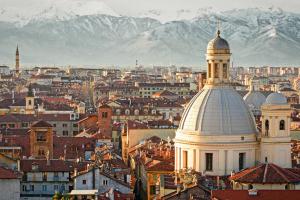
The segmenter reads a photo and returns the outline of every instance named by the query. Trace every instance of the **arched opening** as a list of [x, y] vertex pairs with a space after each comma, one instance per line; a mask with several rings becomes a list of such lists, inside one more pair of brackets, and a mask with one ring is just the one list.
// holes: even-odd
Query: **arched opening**
[[269, 128], [269, 120], [265, 120], [265, 135], [268, 136]]
[[285, 121], [283, 120], [281, 120], [279, 124], [280, 131], [281, 130], [285, 130]]
[[249, 184], [248, 187], [249, 190], [253, 189], [253, 185], [251, 184]]
[[208, 63], [208, 78], [211, 78], [211, 70], [212, 72], [211, 67], [211, 63]]
[[32, 101], [30, 100], [28, 100], [28, 105], [31, 106], [32, 105]]
[[219, 78], [219, 65], [220, 64], [216, 63], [214, 65], [214, 78]]
[[227, 72], [228, 74], [227, 67], [227, 63], [224, 63], [223, 66], [223, 78], [226, 79], [227, 79]]

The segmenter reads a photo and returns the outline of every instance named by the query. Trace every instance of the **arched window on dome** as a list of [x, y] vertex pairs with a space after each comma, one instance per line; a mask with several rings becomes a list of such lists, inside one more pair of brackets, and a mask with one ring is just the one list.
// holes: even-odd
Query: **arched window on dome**
[[227, 63], [224, 63], [223, 66], [223, 78], [226, 79], [227, 79], [227, 72], [228, 74], [227, 67]]
[[211, 63], [208, 63], [208, 78], [211, 78], [211, 70], [212, 72], [211, 67]]
[[214, 63], [214, 78], [219, 78], [219, 64], [218, 63]]
[[285, 130], [285, 121], [284, 120], [280, 120], [279, 127], [280, 130]]
[[269, 120], [265, 120], [265, 136], [268, 136], [269, 128]]

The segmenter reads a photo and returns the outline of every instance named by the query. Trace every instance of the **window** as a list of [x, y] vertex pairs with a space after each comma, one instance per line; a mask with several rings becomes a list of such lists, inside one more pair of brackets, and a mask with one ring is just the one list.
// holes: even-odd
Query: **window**
[[279, 126], [280, 130], [285, 130], [285, 121], [283, 120], [281, 120]]
[[56, 127], [56, 124], [54, 122], [53, 127]]
[[187, 168], [188, 166], [188, 152], [187, 151], [183, 151], [183, 168]]
[[47, 185], [42, 185], [42, 191], [47, 191]]
[[208, 78], [211, 78], [211, 63], [208, 63]]
[[15, 124], [8, 124], [8, 127], [11, 128], [15, 128]]
[[73, 127], [76, 127], [74, 128], [78, 127], [78, 125], [76, 122], [74, 125], [73, 123]]
[[30, 100], [28, 100], [28, 105], [31, 106], [32, 105], [32, 101]]
[[37, 132], [37, 141], [41, 142], [46, 141], [46, 133], [44, 132]]
[[249, 184], [248, 187], [249, 190], [253, 189], [253, 185], [251, 184]]
[[269, 120], [266, 120], [265, 123], [265, 135], [268, 136], [269, 126]]
[[239, 153], [239, 170], [241, 170], [245, 168], [244, 166], [245, 160], [245, 153]]
[[68, 124], [64, 124], [66, 123], [62, 124], [63, 127], [68, 127]]
[[156, 193], [156, 186], [155, 185], [151, 185], [150, 188], [150, 195], [155, 195]]
[[73, 131], [73, 134], [74, 136], [78, 134], [78, 131]]
[[212, 171], [213, 169], [213, 153], [207, 153], [205, 154], [206, 162], [206, 171]]
[[59, 186], [58, 185], [54, 185], [54, 190], [57, 191], [59, 190]]
[[108, 181], [107, 180], [103, 180], [103, 185], [108, 185]]
[[86, 180], [82, 180], [82, 184], [85, 185], [86, 185]]
[[58, 177], [58, 172], [54, 172], [54, 177]]
[[214, 78], [219, 78], [219, 65], [220, 64], [216, 63], [214, 65]]
[[63, 136], [68, 136], [68, 131], [63, 130], [65, 131], [63, 131]]
[[[47, 181], [47, 173], [45, 172], [43, 172], [42, 177], [43, 177], [43, 181]], [[44, 191], [44, 190], [43, 189], [43, 191]]]
[[1, 124], [1, 128], [6, 128], [6, 124]]
[[21, 125], [23, 128], [27, 128], [28, 127], [28, 123], [23, 122]]
[[23, 185], [22, 187], [22, 191], [26, 191], [27, 190], [26, 185]]
[[108, 113], [106, 112], [102, 112], [102, 118], [107, 118], [108, 117]]
[[34, 191], [34, 185], [30, 185], [30, 191]]
[[226, 79], [227, 79], [227, 74], [228, 72], [227, 67], [227, 63], [224, 63], [223, 66], [223, 78]]

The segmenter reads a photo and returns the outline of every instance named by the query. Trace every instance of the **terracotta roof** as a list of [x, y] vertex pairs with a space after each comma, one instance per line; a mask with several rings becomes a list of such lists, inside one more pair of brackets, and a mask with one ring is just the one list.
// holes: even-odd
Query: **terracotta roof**
[[31, 127], [52, 127], [52, 125], [45, 121], [41, 120], [37, 122], [32, 125]]
[[249, 194], [248, 190], [212, 190], [211, 194], [211, 198], [217, 200], [229, 200], [233, 199], [252, 200], [277, 200], [281, 200], [294, 199], [298, 196], [299, 198], [300, 194], [300, 190], [259, 190], [257, 191], [257, 195], [249, 195]]
[[96, 144], [96, 139], [92, 138], [80, 137], [63, 137], [53, 136], [53, 157], [56, 159], [60, 159], [58, 158], [64, 157], [64, 152], [66, 152], [66, 156], [65, 154], [66, 159], [70, 159], [85, 158], [85, 151], [94, 151]]
[[247, 183], [251, 183], [272, 184], [293, 183], [300, 183], [300, 175], [293, 172], [287, 169], [283, 168], [271, 163], [266, 163], [268, 164], [262, 164], [258, 166], [246, 169], [230, 177], [230, 180], [232, 180], [236, 182]]
[[18, 174], [12, 170], [1, 167], [0, 168], [0, 179], [18, 179]]
[[174, 93], [167, 90], [162, 90], [164, 91], [160, 91], [153, 94], [153, 96], [157, 96], [161, 97], [166, 96], [178, 96], [178, 95]]
[[174, 164], [169, 162], [162, 161], [162, 162], [155, 163], [151, 164], [148, 166], [147, 166], [146, 170], [149, 171], [166, 171], [173, 172], [174, 170]]

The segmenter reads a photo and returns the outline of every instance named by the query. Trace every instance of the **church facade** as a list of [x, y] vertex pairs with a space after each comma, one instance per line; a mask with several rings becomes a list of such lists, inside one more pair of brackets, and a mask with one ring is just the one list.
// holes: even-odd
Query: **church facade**
[[231, 54], [228, 42], [220, 36], [220, 31], [218, 31], [217, 36], [208, 43], [206, 56], [207, 66], [207, 81], [204, 87], [190, 102], [186, 107], [174, 140], [175, 142], [175, 171], [179, 171], [183, 169], [193, 169], [204, 174], [221, 176], [226, 175], [266, 162], [272, 162], [282, 167], [291, 167], [290, 142], [290, 132], [289, 130], [291, 109], [283, 95], [278, 93], [272, 93], [266, 99], [261, 108], [262, 120], [262, 131], [258, 132], [253, 114], [249, 107], [240, 95], [230, 86], [229, 73], [230, 60]]

